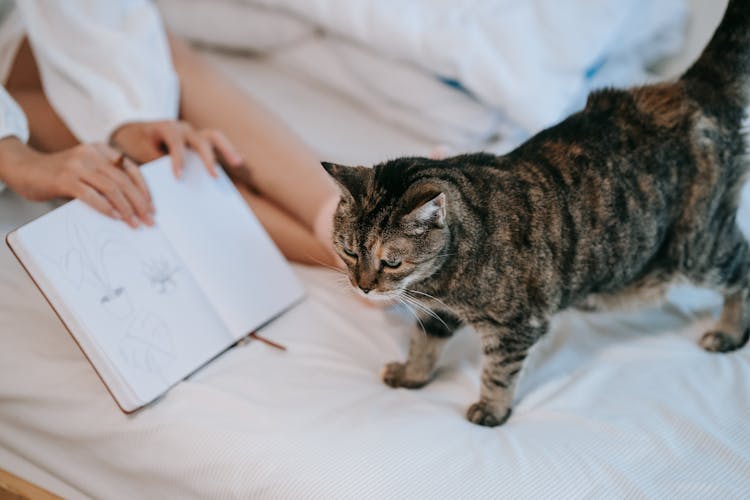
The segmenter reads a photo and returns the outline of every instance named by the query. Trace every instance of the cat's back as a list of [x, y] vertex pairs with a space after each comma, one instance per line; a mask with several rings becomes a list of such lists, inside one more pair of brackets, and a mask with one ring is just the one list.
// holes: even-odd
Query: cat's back
[[[583, 110], [573, 114], [558, 124], [539, 133], [519, 149], [520, 156], [533, 155], [533, 151], [544, 152], [551, 159], [564, 163], [566, 158], [584, 155], [601, 163], [614, 163], [618, 160], [629, 160], [636, 157], [645, 161], [644, 155], [655, 154], [687, 143], [691, 130], [701, 110], [686, 93], [681, 83], [675, 82], [624, 89], [602, 89], [591, 93]], [[645, 167], [651, 162], [647, 161]]]
[[725, 170], [737, 169], [731, 160], [741, 153], [736, 128], [725, 126], [722, 121], [696, 99], [683, 80], [625, 89], [605, 89], [593, 92], [589, 97], [585, 108], [554, 126], [540, 132], [508, 155], [505, 162], [517, 177], [530, 182], [536, 178], [541, 185], [575, 193], [588, 189], [603, 196], [600, 184], [608, 184], [638, 194], [637, 183], [643, 187], [642, 191], [657, 191], [673, 206], [689, 187], [701, 179], [716, 179], [703, 186], [719, 188]]

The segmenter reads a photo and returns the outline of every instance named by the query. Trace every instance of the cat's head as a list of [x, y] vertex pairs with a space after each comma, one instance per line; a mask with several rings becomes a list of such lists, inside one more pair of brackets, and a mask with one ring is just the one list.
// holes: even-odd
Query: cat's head
[[444, 262], [450, 238], [449, 223], [449, 200], [447, 190], [440, 182], [428, 177], [422, 178], [408, 175], [407, 171], [414, 172], [420, 162], [429, 160], [417, 158], [406, 158], [370, 167], [352, 167], [323, 163], [324, 167], [339, 185], [342, 195], [334, 217], [333, 246], [346, 264], [351, 284], [359, 293], [375, 299], [385, 299], [397, 297], [413, 283], [424, 279], [435, 273]]

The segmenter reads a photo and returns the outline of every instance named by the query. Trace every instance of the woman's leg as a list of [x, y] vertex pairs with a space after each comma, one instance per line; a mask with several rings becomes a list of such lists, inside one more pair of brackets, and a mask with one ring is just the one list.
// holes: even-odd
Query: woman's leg
[[[295, 255], [295, 261], [301, 255], [322, 255], [324, 264], [339, 265], [330, 241], [333, 214], [339, 197], [338, 189], [321, 166], [314, 153], [276, 117], [178, 38], [170, 36], [173, 60], [181, 85], [181, 116], [198, 129], [211, 128], [220, 130], [230, 139], [250, 167], [253, 187], [268, 203], [264, 203], [264, 215], [258, 214], [286, 255]], [[293, 249], [285, 246], [290, 240], [301, 246]], [[288, 229], [290, 238], [284, 236]]]
[[239, 191], [268, 233], [287, 259], [298, 262], [315, 265], [332, 266], [331, 257], [329, 252], [318, 242], [311, 235], [302, 225], [265, 198], [252, 193], [244, 185], [237, 185]]
[[5, 86], [8, 92], [20, 106], [27, 117], [30, 135], [29, 144], [36, 149], [45, 152], [55, 152], [68, 149], [79, 143], [52, 107], [44, 94], [38, 69], [28, 41], [24, 40], [21, 45], [15, 59]]

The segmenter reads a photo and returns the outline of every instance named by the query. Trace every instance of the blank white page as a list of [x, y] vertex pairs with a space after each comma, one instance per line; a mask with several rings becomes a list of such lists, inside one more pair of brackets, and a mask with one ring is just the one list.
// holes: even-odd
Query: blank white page
[[302, 298], [303, 289], [291, 268], [275, 246], [230, 180], [221, 169], [219, 179], [212, 178], [197, 155], [192, 152], [186, 155], [185, 167], [180, 179], [174, 180], [169, 157], [164, 157], [143, 167], [143, 172], [155, 202], [156, 222], [190, 271], [234, 337], [239, 339], [270, 320]]
[[[108, 362], [108, 366], [97, 365], [97, 369], [117, 400], [126, 411], [133, 410], [117, 381], [124, 379], [140, 401], [137, 406], [150, 402], [235, 341], [202, 292], [185, 265], [158, 228], [130, 229], [125, 223], [104, 217], [79, 201], [73, 201], [17, 230], [14, 239], [32, 261], [25, 264], [63, 318], [70, 314], [86, 331], [72, 331], [83, 348], [90, 343], [82, 335], [94, 342]], [[89, 353], [92, 362], [100, 358]]]

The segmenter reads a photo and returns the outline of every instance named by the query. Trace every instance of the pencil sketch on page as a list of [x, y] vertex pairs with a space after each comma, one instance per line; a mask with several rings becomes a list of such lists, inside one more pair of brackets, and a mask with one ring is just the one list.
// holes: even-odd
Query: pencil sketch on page
[[179, 249], [161, 227], [142, 227], [134, 230], [122, 223], [104, 217], [82, 204], [74, 202], [60, 210], [52, 212], [21, 234], [24, 242], [45, 280], [44, 286], [49, 285], [55, 304], [71, 314], [72, 323], [104, 356], [137, 394], [150, 394], [154, 387], [173, 384], [205, 360], [205, 356], [228, 344], [232, 336], [195, 278]]
[[66, 231], [68, 238], [68, 249], [63, 252], [61, 259], [53, 259], [61, 270], [66, 279], [77, 289], [88, 287], [95, 289], [98, 302], [105, 312], [117, 319], [124, 320], [133, 313], [133, 305], [126, 286], [113, 277], [107, 265], [107, 260], [111, 257], [116, 257], [128, 251], [127, 244], [107, 233], [102, 233], [93, 235], [84, 227], [70, 219], [66, 219]]
[[155, 374], [161, 375], [163, 370], [177, 358], [173, 335], [167, 323], [155, 313], [147, 312], [132, 319], [125, 334], [119, 341], [119, 350], [124, 362], [133, 368]]
[[128, 242], [127, 236], [100, 226], [85, 223], [69, 217], [65, 221], [65, 234], [64, 243], [55, 258], [47, 254], [49, 261], [61, 271], [63, 277], [80, 296], [77, 300], [87, 299], [91, 305], [98, 308], [115, 321], [103, 328], [104, 324], [96, 328], [105, 331], [124, 364], [132, 368], [163, 378], [162, 373], [177, 357], [172, 330], [166, 320], [146, 304], [149, 289], [160, 295], [168, 294], [177, 289], [176, 275], [180, 270], [180, 266], [171, 262], [166, 252], [159, 253], [157, 258], [146, 258], [139, 252], [137, 243]]
[[142, 267], [145, 276], [149, 281], [155, 291], [159, 294], [167, 294], [173, 292], [177, 287], [177, 283], [175, 276], [181, 269], [179, 266], [171, 264], [166, 258], [159, 258], [143, 261]]

